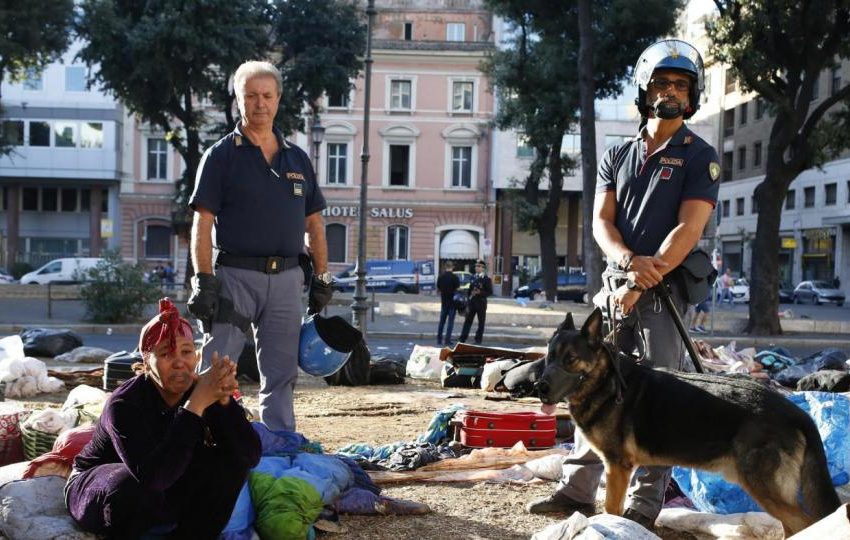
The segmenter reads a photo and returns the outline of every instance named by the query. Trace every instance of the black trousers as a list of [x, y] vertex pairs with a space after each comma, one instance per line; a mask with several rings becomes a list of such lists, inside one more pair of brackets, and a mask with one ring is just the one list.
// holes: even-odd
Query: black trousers
[[470, 298], [464, 323], [459, 341], [466, 342], [474, 319], [477, 315], [478, 320], [478, 324], [475, 336], [475, 342], [478, 343], [482, 342], [486, 318], [487, 302], [485, 298], [480, 299], [474, 297]]
[[233, 457], [216, 450], [205, 452], [192, 462], [175, 484], [163, 491], [141, 485], [123, 463], [104, 464], [78, 474], [66, 487], [66, 502], [73, 518], [84, 530], [101, 534], [108, 538], [123, 539], [138, 538], [151, 528], [166, 525], [171, 530], [168, 538], [191, 539], [216, 539], [229, 520], [238, 495], [247, 476], [248, 470], [234, 462]]

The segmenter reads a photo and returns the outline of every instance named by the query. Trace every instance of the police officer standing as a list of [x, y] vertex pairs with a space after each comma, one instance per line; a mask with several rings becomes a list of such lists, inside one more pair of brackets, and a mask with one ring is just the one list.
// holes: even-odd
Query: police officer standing
[[[451, 345], [451, 339], [456, 311], [456, 307], [454, 301], [454, 295], [460, 285], [460, 281], [457, 275], [453, 271], [453, 262], [447, 261], [444, 266], [444, 271], [438, 278], [436, 286], [440, 294], [441, 302], [441, 310], [438, 325], [437, 344]], [[445, 326], [445, 334], [442, 333]]]
[[475, 344], [481, 344], [485, 325], [487, 305], [487, 297], [493, 294], [492, 280], [486, 274], [486, 266], [484, 260], [478, 260], [475, 265], [476, 274], [470, 283], [468, 304], [466, 316], [459, 341], [466, 342], [474, 319], [477, 315], [478, 320], [478, 324], [474, 340]]
[[[639, 88], [636, 103], [643, 119], [638, 137], [608, 149], [599, 166], [593, 221], [593, 235], [609, 260], [603, 276], [603, 286], [615, 305], [627, 316], [618, 326], [617, 343], [625, 353], [636, 351], [645, 355], [644, 365], [682, 369], [684, 346], [671, 317], [653, 288], [682, 262], [696, 245], [716, 203], [720, 170], [716, 150], [684, 126], [684, 121], [696, 112], [704, 85], [703, 62], [697, 50], [686, 42], [670, 39], [655, 43], [643, 52], [634, 70], [635, 82]], [[578, 431], [575, 450], [565, 461], [562, 479], [554, 495], [530, 503], [527, 509], [530, 513], [592, 511], [603, 465]], [[624, 516], [652, 529], [663, 502], [664, 493], [670, 477], [670, 469], [663, 467], [641, 467], [634, 473]], [[669, 280], [672, 299], [682, 317], [687, 306], [683, 293], [673, 280]], [[551, 413], [552, 407], [544, 405], [544, 412]]]
[[[201, 370], [210, 365], [212, 351], [237, 359], [245, 344], [245, 330], [252, 329], [260, 375], [259, 404], [260, 420], [273, 430], [295, 430], [293, 394], [297, 376], [299, 339], [302, 310], [301, 295], [306, 278], [310, 287], [308, 313], [317, 313], [330, 301], [332, 276], [327, 271], [327, 248], [321, 211], [326, 205], [307, 154], [286, 140], [273, 124], [281, 96], [282, 82], [280, 72], [269, 62], [248, 61], [239, 67], [234, 76], [234, 86], [241, 119], [234, 131], [220, 140], [204, 153], [197, 172], [195, 189], [189, 204], [195, 212], [191, 240], [191, 252], [196, 274], [192, 279], [192, 293], [187, 305], [189, 311], [199, 319], [211, 339], [204, 347]], [[304, 246], [305, 231], [314, 274], [308, 274], [309, 263]]]

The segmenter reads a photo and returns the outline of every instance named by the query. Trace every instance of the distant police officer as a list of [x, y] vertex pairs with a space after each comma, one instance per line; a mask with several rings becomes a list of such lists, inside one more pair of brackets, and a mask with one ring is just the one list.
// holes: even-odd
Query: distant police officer
[[[191, 242], [191, 253], [196, 272], [188, 308], [202, 323], [213, 340], [203, 348], [202, 369], [209, 365], [212, 351], [237, 359], [244, 346], [245, 332], [250, 327], [253, 332], [260, 375], [259, 412], [261, 420], [272, 430], [295, 430], [293, 394], [297, 376], [299, 336], [302, 310], [301, 297], [305, 278], [310, 280], [309, 312], [317, 313], [330, 301], [332, 276], [327, 272], [327, 249], [321, 212], [326, 205], [307, 155], [301, 149], [286, 141], [273, 124], [281, 96], [282, 84], [280, 72], [271, 63], [251, 61], [240, 65], [234, 76], [234, 84], [241, 120], [234, 130], [205, 152], [198, 169], [195, 189], [189, 204], [195, 211]], [[314, 274], [307, 276], [304, 238], [306, 231]], [[213, 241], [218, 255], [213, 260]]]
[[467, 312], [459, 342], [465, 342], [469, 335], [474, 318], [478, 317], [478, 324], [474, 339], [475, 344], [479, 344], [482, 342], [485, 323], [486, 319], [487, 299], [493, 292], [492, 282], [489, 276], [486, 275], [486, 263], [482, 260], [477, 260], [475, 267], [476, 274], [470, 283]]
[[[603, 274], [603, 283], [614, 304], [629, 316], [622, 322], [617, 335], [617, 344], [626, 352], [644, 349], [637, 344], [646, 342], [644, 363], [652, 366], [680, 369], [683, 358], [683, 344], [670, 315], [650, 288], [660, 283], [665, 275], [676, 269], [696, 245], [716, 203], [720, 168], [715, 150], [685, 126], [683, 122], [696, 112], [704, 85], [703, 62], [697, 50], [688, 43], [671, 39], [657, 42], [644, 51], [635, 67], [634, 78], [639, 89], [636, 103], [642, 116], [641, 132], [635, 138], [608, 150], [599, 165], [593, 221], [594, 237], [608, 258], [608, 267]], [[533, 513], [560, 511], [592, 511], [603, 466], [582, 435], [577, 432], [575, 452], [565, 462], [562, 480], [555, 495], [530, 503], [527, 509]], [[660, 510], [670, 474], [669, 467], [639, 468], [633, 479], [625, 516], [651, 529]], [[671, 282], [673, 300], [681, 316], [687, 307], [681, 290]], [[547, 405], [543, 412], [552, 412]]]

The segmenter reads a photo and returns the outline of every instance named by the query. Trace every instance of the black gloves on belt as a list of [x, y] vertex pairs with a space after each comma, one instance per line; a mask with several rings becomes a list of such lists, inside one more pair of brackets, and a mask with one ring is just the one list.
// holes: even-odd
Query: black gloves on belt
[[221, 283], [214, 275], [205, 273], [199, 273], [191, 278], [192, 291], [187, 302], [188, 311], [201, 321], [203, 333], [209, 333], [212, 327], [212, 323], [217, 314], [219, 305], [219, 295], [221, 288]]
[[307, 314], [310, 315], [320, 313], [325, 306], [331, 301], [333, 294], [333, 289], [331, 284], [326, 284], [321, 281], [314, 275], [311, 280], [308, 301], [308, 307]]

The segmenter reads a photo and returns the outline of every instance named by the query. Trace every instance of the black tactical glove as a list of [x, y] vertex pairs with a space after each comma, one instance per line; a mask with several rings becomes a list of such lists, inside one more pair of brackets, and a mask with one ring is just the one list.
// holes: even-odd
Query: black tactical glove
[[307, 315], [312, 315], [320, 313], [325, 306], [331, 301], [333, 294], [333, 289], [330, 283], [327, 284], [320, 280], [314, 275], [311, 280], [308, 301], [308, 306]]
[[187, 302], [188, 311], [198, 319], [201, 323], [203, 332], [208, 334], [211, 330], [213, 321], [217, 315], [219, 304], [219, 295], [221, 288], [221, 283], [214, 275], [205, 273], [199, 273], [191, 278], [192, 291]]

